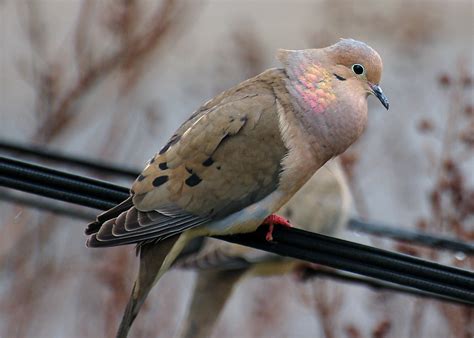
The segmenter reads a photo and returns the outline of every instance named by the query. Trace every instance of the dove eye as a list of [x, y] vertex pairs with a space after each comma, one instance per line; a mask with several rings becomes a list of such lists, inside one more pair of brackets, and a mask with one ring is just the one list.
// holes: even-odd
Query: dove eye
[[355, 74], [360, 75], [362, 75], [365, 71], [364, 67], [362, 65], [358, 64], [354, 64], [353, 66], [352, 64], [352, 70]]

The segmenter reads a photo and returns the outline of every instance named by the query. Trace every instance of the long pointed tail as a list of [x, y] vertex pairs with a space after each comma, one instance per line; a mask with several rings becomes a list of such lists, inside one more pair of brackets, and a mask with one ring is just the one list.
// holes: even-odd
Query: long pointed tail
[[134, 298], [135, 291], [136, 287], [136, 284], [134, 284], [131, 295], [128, 302], [126, 307], [119, 327], [117, 333], [116, 338], [126, 338], [133, 322], [138, 314], [139, 310], [141, 307], [146, 297], [146, 296], [139, 299]]
[[131, 295], [118, 330], [116, 338], [126, 338], [132, 324], [151, 289], [161, 276], [169, 267], [181, 250], [184, 245], [175, 245], [181, 235], [176, 235], [158, 243], [142, 245], [140, 249], [140, 265], [137, 279], [133, 287]]
[[182, 338], [206, 338], [211, 336], [212, 331], [221, 311], [222, 311], [236, 284], [247, 270], [245, 269], [230, 271], [218, 271], [214, 270], [200, 271], [198, 275], [192, 299], [187, 318], [185, 321], [186, 325], [181, 335]]

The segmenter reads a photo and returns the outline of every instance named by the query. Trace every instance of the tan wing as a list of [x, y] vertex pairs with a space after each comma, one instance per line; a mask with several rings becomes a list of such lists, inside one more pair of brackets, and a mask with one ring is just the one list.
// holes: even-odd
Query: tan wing
[[134, 207], [113, 221], [103, 224], [96, 239], [110, 246], [115, 240], [120, 244], [167, 236], [207, 222], [211, 219], [221, 218], [256, 202], [277, 189], [282, 159], [287, 152], [280, 135], [276, 98], [271, 85], [265, 78], [266, 73], [247, 81], [207, 103], [187, 121], [183, 124], [158, 154], [154, 156], [132, 187], [133, 201]]
[[280, 163], [287, 151], [281, 139], [276, 108], [276, 99], [268, 84], [257, 82], [234, 91], [215, 105], [207, 104], [207, 109], [197, 114], [180, 129], [166, 146], [154, 157], [133, 186], [135, 207], [143, 211], [156, 210], [171, 203], [176, 206], [195, 215], [219, 217], [232, 213], [259, 200], [276, 189], [280, 168]]

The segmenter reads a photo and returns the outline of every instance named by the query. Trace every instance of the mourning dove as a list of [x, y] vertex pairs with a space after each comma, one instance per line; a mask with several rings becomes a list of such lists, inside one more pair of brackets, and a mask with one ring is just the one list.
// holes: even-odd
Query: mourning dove
[[268, 70], [222, 93], [199, 108], [176, 132], [165, 146], [153, 157], [132, 186], [130, 198], [99, 216], [86, 230], [88, 247], [104, 247], [137, 243], [140, 257], [139, 273], [118, 332], [118, 337], [126, 337], [130, 327], [151, 288], [169, 267], [188, 242], [195, 237], [252, 232], [269, 217], [268, 222], [271, 227], [275, 219], [272, 214], [288, 201], [324, 163], [346, 150], [363, 132], [367, 119], [367, 97], [373, 93], [388, 110], [388, 101], [379, 86], [382, 70], [382, 61], [377, 52], [364, 43], [350, 39], [344, 39], [333, 45], [320, 49], [294, 50], [279, 50], [277, 57], [284, 67]]
[[[212, 332], [222, 310], [240, 281], [246, 277], [256, 277], [280, 275], [297, 271], [303, 262], [297, 260], [210, 238], [206, 238], [204, 244], [197, 251], [184, 257], [177, 259], [175, 267], [196, 270], [198, 273], [194, 290], [181, 336], [183, 338], [206, 338], [211, 337]], [[321, 233], [327, 235], [335, 235], [346, 225], [352, 201], [346, 179], [339, 162], [335, 159], [325, 164], [290, 200], [279, 212], [284, 216], [290, 218], [296, 226], [309, 231]]]

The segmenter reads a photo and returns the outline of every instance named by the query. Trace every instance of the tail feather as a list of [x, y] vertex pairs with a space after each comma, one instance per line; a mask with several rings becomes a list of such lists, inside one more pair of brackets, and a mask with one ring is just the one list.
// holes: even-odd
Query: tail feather
[[127, 210], [133, 206], [132, 196], [131, 196], [114, 207], [98, 215], [96, 221], [92, 222], [88, 224], [85, 230], [85, 235], [90, 235], [98, 232], [104, 222], [111, 219], [118, 217], [122, 212]]
[[157, 243], [143, 244], [140, 248], [140, 265], [137, 279], [133, 287], [131, 295], [118, 330], [116, 338], [126, 338], [132, 324], [151, 289], [161, 276], [169, 267], [181, 250], [184, 245], [176, 245], [181, 235], [175, 235]]
[[134, 297], [136, 286], [136, 284], [134, 284], [129, 300], [126, 307], [119, 327], [117, 333], [116, 338], [126, 338], [132, 324], [137, 316], [140, 309], [146, 297], [146, 296], [139, 299], [135, 299]]

